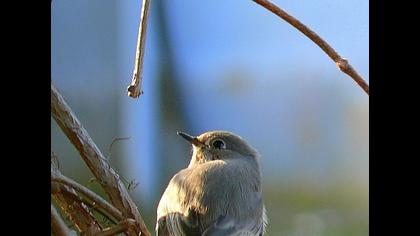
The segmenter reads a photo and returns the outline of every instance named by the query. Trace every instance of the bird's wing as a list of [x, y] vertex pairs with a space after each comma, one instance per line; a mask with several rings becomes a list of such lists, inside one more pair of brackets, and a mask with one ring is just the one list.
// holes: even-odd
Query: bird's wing
[[264, 232], [263, 222], [257, 222], [260, 220], [249, 220], [245, 222], [237, 222], [231, 217], [227, 215], [223, 216], [220, 216], [216, 222], [211, 225], [203, 232], [202, 236], [258, 236], [262, 236]]
[[212, 224], [208, 228], [204, 230], [202, 236], [263, 236], [267, 222], [265, 208], [262, 202], [261, 194], [258, 195], [260, 196], [256, 198], [256, 204], [261, 204], [261, 211], [252, 217], [250, 217], [246, 220], [235, 220], [235, 218], [229, 215], [222, 215]]
[[190, 174], [191, 170], [189, 169], [184, 169], [175, 175], [171, 180], [167, 188], [163, 194], [158, 206], [157, 212], [156, 235], [159, 236], [172, 236], [201, 235], [199, 220], [197, 212], [193, 209], [187, 208], [187, 206], [183, 203], [192, 201], [192, 194], [190, 190], [192, 187], [188, 186], [189, 181], [185, 181], [185, 178]]
[[215, 222], [211, 225], [203, 232], [202, 236], [229, 236], [238, 235], [235, 233], [239, 230], [236, 229], [235, 223], [232, 217], [226, 216], [220, 216], [216, 222]]
[[202, 230], [201, 229], [198, 222], [198, 215], [194, 210], [190, 210], [187, 216], [179, 213], [170, 213], [166, 215], [159, 218], [157, 222], [156, 229], [156, 236], [190, 236], [201, 235]]

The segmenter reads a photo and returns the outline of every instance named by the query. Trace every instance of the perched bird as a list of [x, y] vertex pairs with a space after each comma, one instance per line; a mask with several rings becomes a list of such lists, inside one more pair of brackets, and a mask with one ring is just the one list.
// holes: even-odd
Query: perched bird
[[259, 160], [259, 154], [240, 137], [230, 132], [222, 131], [210, 131], [195, 137], [182, 132], [177, 133], [192, 144], [193, 152], [191, 160], [188, 167], [178, 172], [170, 181], [158, 205], [157, 213], [156, 236], [260, 236], [264, 234], [267, 221], [262, 195], [261, 178], [261, 172]]

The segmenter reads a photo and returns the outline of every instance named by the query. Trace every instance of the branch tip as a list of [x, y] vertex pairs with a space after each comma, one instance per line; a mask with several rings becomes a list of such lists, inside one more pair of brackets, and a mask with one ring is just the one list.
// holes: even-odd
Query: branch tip
[[306, 36], [324, 51], [334, 62], [339, 68], [343, 72], [348, 75], [369, 95], [369, 86], [350, 64], [347, 59], [342, 58], [330, 45], [317, 34], [297, 19], [292, 16], [285, 11], [274, 4], [267, 0], [252, 0], [273, 13], [287, 22], [298, 30]]

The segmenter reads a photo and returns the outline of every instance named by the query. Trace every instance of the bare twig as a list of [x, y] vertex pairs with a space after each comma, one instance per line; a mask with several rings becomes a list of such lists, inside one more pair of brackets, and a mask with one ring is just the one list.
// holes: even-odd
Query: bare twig
[[147, 23], [148, 16], [150, 3], [151, 0], [143, 0], [142, 5], [139, 26], [138, 33], [138, 37], [136, 51], [135, 63], [133, 73], [132, 80], [131, 84], [127, 87], [128, 95], [133, 98], [138, 98], [142, 93], [143, 95], [142, 84], [143, 60], [144, 56], [145, 46], [146, 35]]
[[87, 188], [81, 185], [69, 178], [61, 174], [57, 174], [59, 175], [51, 175], [51, 180], [54, 182], [60, 183], [70, 187], [74, 189], [78, 192], [82, 194], [93, 202], [94, 202], [95, 208], [101, 208], [107, 213], [112, 216], [119, 221], [123, 219], [122, 213], [117, 209], [110, 204], [99, 196]]
[[97, 220], [88, 206], [90, 206], [83, 203], [85, 202], [79, 200], [80, 198], [77, 194], [73, 189], [63, 185], [55, 183], [51, 183], [52, 185], [56, 185], [60, 192], [52, 194], [52, 198], [57, 205], [61, 210], [67, 217], [74, 227], [79, 233], [90, 235], [96, 233], [101, 232], [102, 227]]
[[[96, 203], [88, 199], [89, 198], [79, 196], [76, 192], [77, 191], [67, 191], [65, 190], [60, 192], [60, 194], [67, 198], [80, 203], [86, 205], [89, 210], [90, 211], [94, 210], [102, 215], [108, 221], [114, 223], [112, 224], [117, 224], [118, 220], [116, 219], [108, 212], [102, 208], [101, 207], [97, 207]], [[61, 187], [65, 187], [65, 186], [61, 184], [56, 184]]]
[[131, 138], [132, 137], [121, 137], [117, 138], [114, 138], [109, 147], [108, 152], [108, 162], [111, 157], [112, 149], [112, 148], [115, 142], [123, 140], [127, 140]]
[[[61, 185], [51, 181], [51, 189], [52, 197], [65, 215], [67, 216], [68, 220], [72, 222], [75, 228], [78, 232], [87, 234], [89, 235], [100, 232], [102, 228], [93, 215], [89, 210], [88, 207], [79, 201], [75, 201], [74, 198], [69, 198], [69, 193], [72, 194], [77, 195], [73, 188]], [[51, 154], [51, 179], [61, 174], [58, 168], [58, 160], [52, 151]]]
[[60, 168], [59, 163], [58, 157], [56, 155], [52, 150], [51, 153], [51, 165], [52, 171], [55, 171], [53, 172], [59, 171]]
[[65, 236], [70, 235], [70, 230], [65, 223], [53, 205], [51, 203], [51, 228], [55, 235], [60, 236]]
[[99, 182], [109, 198], [112, 204], [122, 213], [124, 218], [133, 218], [136, 222], [136, 226], [135, 230], [130, 232], [130, 235], [138, 235], [140, 231], [143, 236], [151, 236], [135, 204], [130, 197], [127, 190], [114, 170], [107, 164], [106, 159], [81, 124], [56, 88], [51, 83], [51, 112], [53, 117], [59, 126], [79, 152], [88, 167]]
[[296, 28], [305, 35], [309, 38], [321, 48], [335, 63], [341, 71], [348, 75], [369, 95], [369, 86], [357, 72], [353, 68], [347, 60], [343, 58], [325, 41], [321, 37], [298, 20], [274, 4], [267, 0], [252, 0], [265, 8], [278, 16]]
[[[117, 171], [115, 169], [115, 171], [121, 178], [124, 183], [127, 184], [127, 189], [130, 190], [134, 189], [138, 184], [134, 179], [129, 181], [122, 175]], [[131, 138], [132, 137], [121, 137], [119, 138], [115, 138], [111, 143], [108, 150], [108, 160], [107, 158], [108, 165], [111, 158], [112, 150], [113, 145], [118, 141], [127, 140]]]
[[120, 222], [116, 225], [105, 229], [101, 232], [95, 235], [96, 236], [108, 236], [115, 235], [119, 233], [127, 231], [130, 228], [135, 227], [135, 221], [131, 219], [126, 219]]

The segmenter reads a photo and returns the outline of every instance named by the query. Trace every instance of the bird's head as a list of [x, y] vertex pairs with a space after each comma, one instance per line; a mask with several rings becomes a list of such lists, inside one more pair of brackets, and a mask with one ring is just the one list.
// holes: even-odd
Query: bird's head
[[241, 137], [230, 132], [224, 131], [210, 131], [202, 134], [198, 136], [192, 136], [188, 134], [181, 132], [176, 133], [185, 139], [192, 144], [193, 148], [193, 154], [190, 166], [207, 162], [215, 160], [223, 160], [239, 158], [243, 158], [257, 161], [258, 155], [257, 151], [249, 145]]

